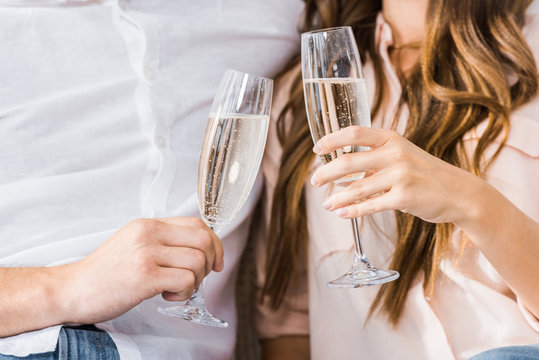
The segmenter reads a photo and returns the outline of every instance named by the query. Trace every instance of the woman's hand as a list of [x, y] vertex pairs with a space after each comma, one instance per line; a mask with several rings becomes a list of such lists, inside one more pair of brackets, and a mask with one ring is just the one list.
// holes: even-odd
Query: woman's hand
[[347, 218], [357, 217], [391, 209], [409, 213], [430, 222], [448, 222], [456, 224], [473, 242], [489, 260], [526, 307], [537, 317], [539, 316], [539, 288], [537, 284], [539, 244], [539, 223], [530, 218], [487, 182], [468, 172], [445, 162], [427, 153], [393, 131], [352, 126], [322, 138], [312, 150], [318, 154], [326, 154], [348, 145], [358, 145], [371, 147], [370, 151], [344, 155], [317, 169], [311, 181], [313, 185], [320, 186], [350, 174], [365, 172], [370, 176], [354, 182], [343, 190], [330, 196], [324, 206], [330, 210], [335, 210], [339, 216]]
[[311, 180], [313, 185], [320, 186], [350, 174], [366, 172], [369, 176], [352, 183], [341, 191], [330, 196], [323, 205], [329, 210], [336, 210], [337, 215], [346, 218], [358, 217], [386, 210], [399, 210], [419, 217], [430, 222], [447, 222], [458, 223], [463, 216], [473, 210], [472, 196], [479, 186], [486, 182], [466, 171], [445, 162], [427, 153], [393, 131], [355, 126], [350, 126], [322, 138], [315, 146], [313, 151], [318, 154], [326, 154], [346, 146], [353, 145], [368, 146], [372, 150], [344, 155], [317, 169]]

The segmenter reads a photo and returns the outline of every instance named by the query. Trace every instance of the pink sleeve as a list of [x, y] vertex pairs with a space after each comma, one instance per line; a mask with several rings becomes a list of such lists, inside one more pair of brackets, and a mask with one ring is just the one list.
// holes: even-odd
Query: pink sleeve
[[[289, 288], [284, 300], [278, 310], [274, 311], [269, 307], [267, 298], [262, 305], [257, 301], [255, 316], [255, 323], [260, 339], [268, 339], [288, 336], [309, 335], [308, 296], [306, 264], [302, 264]], [[298, 69], [294, 69], [276, 82], [274, 101], [266, 149], [261, 168], [265, 180], [264, 203], [264, 221], [260, 221], [257, 237], [258, 241], [256, 251], [257, 283], [257, 300], [261, 298], [261, 293], [265, 280], [266, 254], [266, 230], [269, 225], [271, 209], [271, 204], [278, 175], [282, 150], [277, 137], [276, 124], [277, 119], [288, 98], [291, 83]]]
[[[533, 97], [529, 102], [512, 112], [510, 120], [510, 132], [505, 146], [487, 173], [487, 180], [510, 200], [522, 211], [539, 223], [539, 92]], [[523, 29], [523, 34], [535, 58], [536, 63], [539, 67], [539, 14], [527, 15], [526, 24]], [[477, 133], [482, 133], [488, 122], [484, 122], [478, 126]], [[495, 142], [487, 151], [494, 151], [499, 144]], [[491, 153], [485, 155], [490, 157]]]
[[[539, 92], [530, 101], [512, 112], [510, 120], [510, 131], [506, 144], [487, 172], [487, 181], [496, 188], [510, 200], [522, 211], [539, 223]], [[526, 24], [523, 29], [523, 34], [533, 54], [537, 66], [539, 67], [539, 14], [528, 14], [526, 18]], [[488, 125], [488, 121], [483, 121], [477, 128], [468, 133], [465, 137], [465, 143], [468, 154], [474, 149], [480, 136]], [[500, 143], [495, 141], [485, 152], [484, 158], [491, 158]]]
[[[505, 145], [487, 172], [486, 180], [519, 208], [523, 212], [534, 220], [539, 222], [539, 121], [523, 116], [517, 111], [511, 118], [511, 127], [509, 136]], [[494, 142], [486, 151], [486, 157], [490, 157], [500, 143]], [[539, 97], [536, 97], [528, 106], [535, 106], [539, 112]]]
[[[530, 101], [512, 112], [510, 119], [510, 131], [506, 144], [487, 172], [487, 181], [496, 188], [510, 200], [522, 211], [539, 223], [539, 92]], [[539, 14], [528, 14], [523, 30], [523, 34], [535, 58], [536, 64], [539, 68]], [[467, 153], [471, 155], [471, 150], [475, 148], [478, 139], [488, 125], [488, 121], [483, 121], [477, 128], [469, 132], [464, 138]], [[500, 143], [495, 141], [485, 152], [484, 158], [491, 158]]]

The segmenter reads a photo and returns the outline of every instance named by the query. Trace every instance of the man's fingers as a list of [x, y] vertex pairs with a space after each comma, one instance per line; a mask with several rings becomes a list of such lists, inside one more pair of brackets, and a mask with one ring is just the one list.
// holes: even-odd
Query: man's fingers
[[174, 247], [189, 247], [203, 251], [208, 259], [212, 259], [212, 269], [215, 271], [221, 271], [224, 266], [224, 262], [223, 258], [224, 252], [222, 244], [220, 240], [215, 233], [204, 224], [203, 221], [197, 218], [189, 218], [176, 217], [172, 218], [165, 218], [159, 219], [165, 226], [159, 230], [158, 238], [163, 245]]
[[161, 267], [159, 270], [158, 278], [159, 284], [158, 284], [160, 291], [164, 294], [168, 293], [175, 294], [179, 299], [184, 300], [188, 299], [193, 293], [196, 288], [196, 283], [195, 276], [192, 271], [184, 269], [180, 269]]
[[214, 258], [207, 258], [205, 253], [198, 249], [183, 247], [161, 247], [155, 256], [156, 264], [162, 267], [190, 270], [195, 276], [196, 281], [195, 282], [197, 287], [201, 283], [203, 279], [211, 270], [214, 262]]
[[168, 301], [184, 301], [190, 298], [190, 296], [185, 293], [177, 293], [167, 292], [163, 292], [162, 295], [163, 299], [167, 300]]

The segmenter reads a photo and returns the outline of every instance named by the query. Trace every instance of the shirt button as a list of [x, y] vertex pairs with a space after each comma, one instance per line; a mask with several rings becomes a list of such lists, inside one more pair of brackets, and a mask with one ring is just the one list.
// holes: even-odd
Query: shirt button
[[158, 147], [161, 148], [165, 148], [166, 146], [166, 141], [164, 137], [160, 135], [157, 135], [155, 139], [155, 141]]
[[150, 67], [149, 66], [145, 66], [144, 71], [144, 75], [146, 79], [150, 82], [154, 82], [155, 81], [157, 76], [155, 71]]
[[144, 209], [143, 216], [146, 218], [154, 218], [155, 214], [155, 211], [152, 209], [146, 209], [145, 211]]

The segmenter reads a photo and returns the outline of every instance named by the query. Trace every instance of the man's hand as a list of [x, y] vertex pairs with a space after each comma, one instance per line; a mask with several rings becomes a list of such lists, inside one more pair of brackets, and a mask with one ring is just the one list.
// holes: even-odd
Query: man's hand
[[66, 316], [61, 322], [96, 323], [112, 319], [124, 313], [144, 300], [161, 293], [166, 300], [187, 300], [211, 270], [220, 271], [224, 268], [223, 250], [220, 240], [199, 218], [176, 218], [162, 219], [138, 219], [123, 227], [94, 252], [80, 262], [58, 267], [60, 282], [57, 301], [62, 306], [62, 313]]

